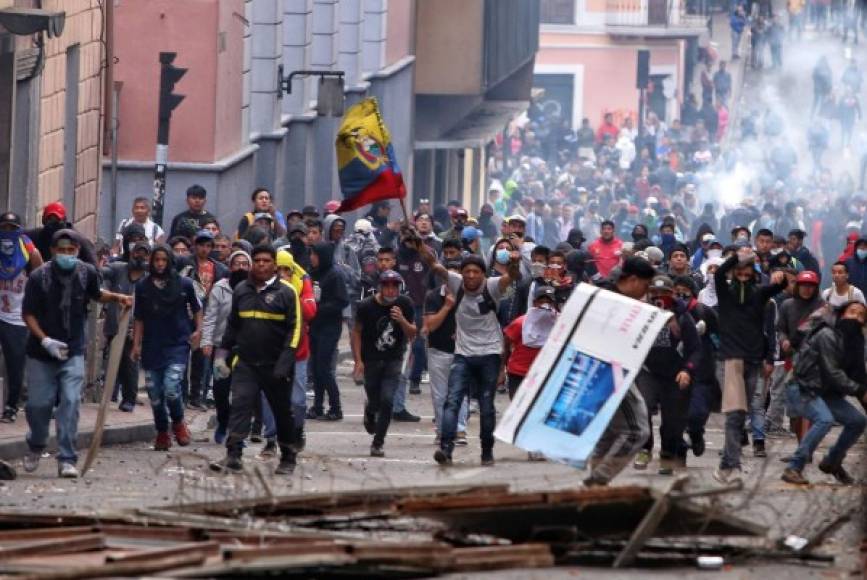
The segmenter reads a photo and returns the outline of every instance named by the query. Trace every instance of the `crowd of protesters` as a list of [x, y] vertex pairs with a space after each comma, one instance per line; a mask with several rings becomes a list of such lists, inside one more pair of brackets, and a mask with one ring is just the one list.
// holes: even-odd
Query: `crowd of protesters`
[[[482, 465], [493, 465], [496, 396], [514, 397], [576, 285], [593, 284], [673, 312], [597, 447], [586, 485], [606, 485], [627, 466], [646, 471], [654, 456], [653, 416], [658, 414], [659, 473], [671, 474], [705, 452], [705, 426], [712, 412], [725, 414], [725, 441], [714, 477], [724, 483], [741, 477], [743, 447], [765, 458], [767, 438], [798, 437], [783, 480], [805, 485], [804, 468], [835, 421], [844, 429], [817, 468], [847, 485], [854, 481], [843, 466], [846, 452], [865, 429], [865, 416], [849, 400], [867, 405], [863, 334], [867, 312], [867, 195], [860, 193], [864, 176], [834, 175], [822, 162], [829, 140], [809, 135], [811, 160], [799, 159], [773, 110], [746, 111], [737, 127], [727, 126], [733, 82], [724, 62], [702, 74], [700, 99], [689, 94], [678, 118], [667, 124], [651, 111], [642, 124], [608, 113], [595, 128], [587, 118], [576, 131], [554, 111], [535, 101], [525, 117], [491, 145], [487, 169], [490, 185], [477, 212], [455, 200], [436, 206], [419, 191], [407, 221], [393, 214], [390, 201], [374, 202], [366, 216], [351, 221], [336, 213], [340, 202], [279, 211], [267, 189], [257, 188], [237, 225], [221, 223], [207, 209], [207, 191], [197, 184], [186, 191], [187, 209], [173, 218], [166, 232], [150, 219], [150, 200], [138, 197], [111, 244], [92, 243], [73, 229], [60, 202], [43, 207], [40, 228], [28, 231], [15, 213], [0, 215], [0, 342], [5, 358], [7, 390], [2, 422], [15, 422], [26, 390], [27, 472], [38, 469], [53, 417], [57, 428], [59, 476], [76, 477], [78, 411], [85, 380], [86, 321], [89, 302], [105, 303], [101, 328], [107, 343], [121, 339], [123, 349], [113, 395], [121, 412], [136, 412], [141, 371], [153, 414], [156, 451], [191, 444], [185, 413], [216, 409], [213, 441], [227, 449], [225, 458], [210, 465], [217, 472], [241, 471], [243, 449], [256, 442], [260, 458], [280, 457], [274, 473], [290, 475], [307, 444], [306, 421], [343, 421], [337, 356], [345, 326], [357, 385], [365, 390], [363, 427], [371, 437], [370, 456], [384, 457], [390, 421], [420, 421], [408, 405], [426, 384], [436, 427], [434, 461], [451, 465], [456, 447], [466, 446], [469, 416], [478, 414]], [[819, 116], [836, 82], [821, 58], [813, 74]], [[861, 74], [852, 61], [837, 84], [858, 98]], [[748, 178], [732, 181], [750, 153]], [[731, 29], [747, 13], [735, 6]], [[730, 131], [737, 133], [731, 146], [720, 145]], [[727, 183], [737, 183], [737, 191], [719, 191]], [[120, 328], [127, 307], [132, 321]]]

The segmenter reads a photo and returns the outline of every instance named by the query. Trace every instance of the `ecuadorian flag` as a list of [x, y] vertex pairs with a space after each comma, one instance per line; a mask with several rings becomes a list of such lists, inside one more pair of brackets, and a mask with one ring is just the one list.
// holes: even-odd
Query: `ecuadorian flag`
[[383, 121], [375, 98], [367, 98], [346, 111], [336, 139], [336, 149], [338, 164], [338, 175], [344, 200], [337, 212], [350, 211], [379, 200], [403, 198], [407, 195], [400, 168], [397, 164], [389, 133]]

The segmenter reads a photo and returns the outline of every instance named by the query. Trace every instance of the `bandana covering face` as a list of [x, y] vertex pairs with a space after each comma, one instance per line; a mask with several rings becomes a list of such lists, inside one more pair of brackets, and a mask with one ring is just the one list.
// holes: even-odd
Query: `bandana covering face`
[[25, 255], [24, 244], [21, 238], [22, 234], [20, 231], [0, 231], [0, 280], [10, 281], [16, 278], [27, 265], [29, 258]]

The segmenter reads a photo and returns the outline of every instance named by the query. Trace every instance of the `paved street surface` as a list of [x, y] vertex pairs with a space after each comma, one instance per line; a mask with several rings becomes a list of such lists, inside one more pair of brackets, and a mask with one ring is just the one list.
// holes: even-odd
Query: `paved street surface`
[[[434, 434], [429, 393], [423, 384], [423, 394], [409, 396], [409, 409], [424, 416], [420, 423], [394, 423], [386, 443], [386, 458], [376, 460], [368, 456], [370, 439], [361, 426], [362, 389], [348, 380], [349, 364], [339, 366], [347, 416], [338, 423], [308, 422], [308, 450], [303, 454], [296, 474], [290, 478], [266, 477], [271, 494], [287, 494], [414, 485], [509, 483], [518, 489], [553, 489], [579, 486], [586, 473], [548, 462], [528, 462], [524, 451], [500, 443], [496, 448], [497, 465], [486, 469], [479, 466], [478, 422], [475, 416], [471, 420], [469, 446], [456, 449], [454, 468], [442, 469], [432, 461]], [[153, 452], [150, 442], [104, 448], [94, 468], [81, 481], [56, 479], [54, 460], [45, 458], [36, 474], [20, 473], [19, 479], [0, 487], [0, 510], [45, 511], [72, 509], [85, 511], [162, 505], [183, 502], [226, 501], [268, 493], [252, 474], [257, 468], [269, 476], [277, 461], [265, 462], [254, 457], [262, 444], [252, 444], [245, 455], [248, 474], [223, 476], [212, 474], [206, 467], [207, 461], [223, 457], [224, 450], [209, 440], [208, 420], [211, 413], [193, 413], [190, 417], [196, 443], [186, 449], [174, 448], [169, 452]], [[754, 460], [746, 449], [747, 487], [755, 493], [735, 495], [725, 499], [739, 516], [771, 526], [772, 537], [785, 533], [805, 534], [820, 521], [834, 511], [853, 510], [859, 501], [859, 488], [841, 488], [811, 467], [805, 473], [816, 484], [807, 489], [797, 489], [778, 480], [784, 464], [778, 459], [793, 449], [793, 440], [770, 440], [768, 461]], [[707, 452], [700, 458], [690, 458], [691, 485], [701, 487], [715, 486], [710, 476], [722, 441], [720, 417], [712, 418]], [[835, 534], [825, 547], [839, 556], [835, 574], [844, 577], [856, 564], [855, 526], [850, 523]], [[615, 483], [665, 486], [671, 478], [656, 475], [656, 461], [643, 473], [629, 468]], [[855, 472], [864, 472], [864, 443], [860, 443], [850, 455], [849, 467]], [[149, 407], [138, 407], [132, 416], [149, 420]], [[808, 568], [785, 567], [799, 578], [808, 573]], [[507, 575], [498, 572], [497, 578], [533, 578], [534, 574]], [[501, 411], [508, 403], [506, 395], [497, 395], [497, 406]], [[814, 569], [815, 576], [827, 577], [827, 569]], [[599, 577], [624, 577], [600, 570]], [[744, 569], [735, 569], [730, 577], [742, 577]]]

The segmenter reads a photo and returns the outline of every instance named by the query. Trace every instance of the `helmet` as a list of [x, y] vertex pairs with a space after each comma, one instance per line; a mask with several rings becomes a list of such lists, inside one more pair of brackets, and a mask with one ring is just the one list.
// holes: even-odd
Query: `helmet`
[[819, 277], [814, 271], [804, 270], [797, 275], [796, 280], [796, 284], [808, 284], [819, 285]]
[[403, 284], [403, 280], [402, 276], [398, 273], [392, 270], [386, 270], [379, 275], [378, 283], [380, 286], [384, 284], [389, 283]]
[[328, 213], [335, 213], [341, 207], [341, 202], [337, 200], [331, 200], [326, 202], [324, 206], [324, 211]]
[[276, 254], [276, 264], [278, 268], [292, 268], [294, 265], [294, 260], [292, 256], [289, 252], [284, 249], [280, 249]]

